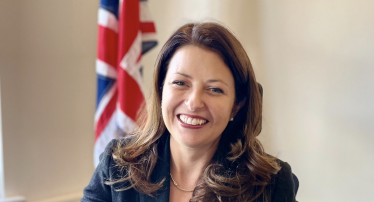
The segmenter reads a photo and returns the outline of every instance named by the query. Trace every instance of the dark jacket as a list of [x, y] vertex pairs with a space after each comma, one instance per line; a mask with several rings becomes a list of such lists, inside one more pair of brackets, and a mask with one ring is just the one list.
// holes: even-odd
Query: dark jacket
[[[154, 198], [138, 192], [134, 189], [130, 189], [125, 191], [116, 191], [114, 190], [128, 186], [128, 184], [120, 183], [110, 186], [103, 183], [106, 181], [116, 179], [123, 175], [119, 170], [115, 162], [112, 157], [113, 148], [118, 142], [118, 140], [112, 140], [107, 146], [100, 158], [100, 162], [95, 171], [89, 184], [84, 190], [84, 195], [80, 202], [107, 202], [111, 201], [120, 202], [169, 202], [170, 180], [170, 153], [169, 136], [165, 138], [161, 137], [158, 146], [158, 153], [159, 157], [155, 167], [151, 175], [151, 182], [155, 183], [160, 181], [165, 178], [162, 190], [158, 190]], [[271, 184], [267, 185], [266, 189], [271, 197], [271, 202], [295, 202], [294, 183], [290, 166], [285, 162], [279, 161], [282, 169], [274, 176]], [[255, 201], [258, 202], [262, 201], [262, 195]]]

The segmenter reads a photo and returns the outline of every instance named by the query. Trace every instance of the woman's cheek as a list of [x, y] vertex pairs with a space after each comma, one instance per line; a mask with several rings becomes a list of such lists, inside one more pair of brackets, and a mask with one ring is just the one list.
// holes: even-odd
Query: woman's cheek
[[231, 115], [232, 111], [232, 107], [229, 107], [230, 103], [230, 101], [226, 100], [222, 102], [218, 105], [217, 104], [217, 109], [220, 115], [221, 120], [229, 120], [231, 117], [232, 119]]

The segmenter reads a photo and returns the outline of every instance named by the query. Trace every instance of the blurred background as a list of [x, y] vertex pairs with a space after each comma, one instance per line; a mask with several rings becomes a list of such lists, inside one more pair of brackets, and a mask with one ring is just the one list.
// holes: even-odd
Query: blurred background
[[[263, 131], [260, 136], [267, 152], [289, 163], [300, 182], [297, 200], [304, 202], [374, 201], [374, 36], [374, 2], [369, 0], [316, 0], [312, 1], [298, 0], [271, 1], [263, 0], [149, 0], [149, 8], [155, 22], [159, 45], [143, 56], [145, 86], [147, 93], [151, 84], [154, 64], [159, 51], [172, 32], [185, 23], [199, 21], [218, 21], [228, 26], [244, 46], [251, 60], [258, 80], [264, 87], [264, 106]], [[97, 16], [100, 0], [0, 0], [0, 67], [2, 136], [4, 175], [2, 188], [6, 197], [24, 196], [27, 201], [36, 202], [59, 201], [63, 202], [78, 201], [94, 170], [93, 161], [94, 132], [93, 125], [96, 97], [96, 80], [95, 65], [97, 46]]]

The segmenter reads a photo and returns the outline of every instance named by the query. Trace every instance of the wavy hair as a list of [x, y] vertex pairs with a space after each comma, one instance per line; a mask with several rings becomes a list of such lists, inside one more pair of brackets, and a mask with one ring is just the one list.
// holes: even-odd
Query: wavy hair
[[126, 175], [120, 179], [105, 183], [112, 184], [123, 182], [128, 182], [129, 186], [121, 190], [133, 188], [140, 192], [152, 196], [154, 192], [161, 188], [164, 180], [155, 184], [150, 182], [150, 177], [157, 160], [157, 140], [168, 132], [164, 124], [161, 109], [162, 88], [170, 60], [178, 49], [187, 45], [192, 45], [215, 52], [221, 57], [232, 73], [235, 83], [235, 104], [244, 103], [235, 117], [234, 121], [229, 122], [222, 134], [219, 145], [210, 165], [206, 168], [201, 177], [190, 201], [253, 201], [265, 192], [265, 188], [271, 181], [272, 174], [276, 174], [280, 168], [275, 158], [267, 155], [257, 137], [261, 131], [262, 107], [262, 100], [260, 92], [251, 63], [242, 45], [228, 29], [217, 23], [191, 23], [180, 27], [166, 42], [158, 56], [155, 68], [151, 94], [143, 108], [139, 121], [139, 127], [134, 133], [134, 137], [127, 145], [118, 144], [112, 155], [119, 167], [126, 171]]

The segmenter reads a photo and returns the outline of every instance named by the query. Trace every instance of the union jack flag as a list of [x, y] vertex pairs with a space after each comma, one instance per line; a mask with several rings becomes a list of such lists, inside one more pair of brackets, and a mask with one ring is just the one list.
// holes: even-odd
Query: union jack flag
[[154, 24], [149, 13], [146, 0], [101, 0], [98, 15], [98, 48], [96, 64], [97, 82], [97, 102], [94, 120], [95, 135], [94, 158], [94, 164], [96, 167], [99, 162], [99, 155], [104, 151], [105, 147], [112, 139], [121, 137], [130, 132], [136, 127], [135, 120], [137, 112], [144, 99], [144, 91], [142, 83], [142, 73], [141, 58], [143, 54], [151, 49], [157, 44]]

